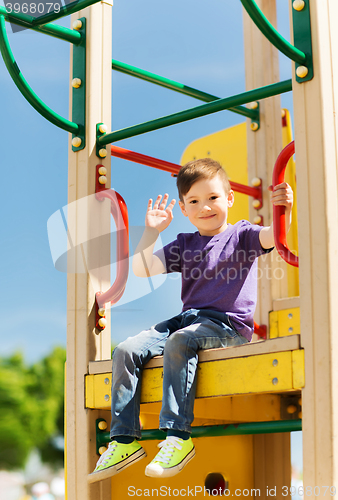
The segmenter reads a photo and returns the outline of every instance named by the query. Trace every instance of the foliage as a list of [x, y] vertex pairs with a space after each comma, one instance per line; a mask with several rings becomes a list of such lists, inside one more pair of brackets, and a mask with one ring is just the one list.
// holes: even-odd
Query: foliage
[[22, 355], [18, 353], [8, 358], [0, 358], [0, 405], [1, 409], [0, 428], [0, 468], [7, 469], [16, 468], [24, 466], [26, 459], [33, 448], [40, 450], [43, 460], [54, 464], [62, 462], [63, 452], [55, 446], [55, 436], [63, 434], [64, 380], [64, 366], [66, 355], [64, 348], [56, 347], [49, 355], [31, 366], [26, 365]]

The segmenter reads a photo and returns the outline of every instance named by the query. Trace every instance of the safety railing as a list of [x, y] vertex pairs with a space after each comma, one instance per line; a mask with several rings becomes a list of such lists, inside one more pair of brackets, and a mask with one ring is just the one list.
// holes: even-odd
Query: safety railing
[[[277, 251], [284, 260], [291, 265], [298, 267], [298, 257], [289, 250], [287, 243], [287, 239], [285, 211], [285, 206], [277, 206], [273, 205], [273, 215], [274, 237]], [[288, 162], [294, 153], [295, 149], [294, 141], [291, 141], [282, 151], [279, 155], [276, 161], [273, 172], [273, 187], [284, 182], [285, 170]]]
[[110, 200], [111, 208], [111, 213], [114, 219], [116, 227], [117, 240], [116, 277], [114, 282], [110, 289], [105, 292], [96, 292], [96, 298], [99, 309], [104, 307], [106, 303], [115, 304], [121, 298], [124, 292], [128, 277], [129, 269], [129, 234], [128, 213], [126, 203], [120, 194], [113, 190], [107, 189], [96, 193], [96, 197], [99, 201], [103, 201], [106, 198]]

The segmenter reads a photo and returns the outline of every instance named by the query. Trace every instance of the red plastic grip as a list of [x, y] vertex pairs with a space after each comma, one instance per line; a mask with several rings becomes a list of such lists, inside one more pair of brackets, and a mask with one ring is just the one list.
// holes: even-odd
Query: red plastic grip
[[99, 292], [96, 295], [97, 304], [99, 308], [104, 306], [107, 303], [115, 304], [121, 298], [124, 292], [129, 272], [129, 237], [128, 214], [126, 203], [119, 193], [111, 189], [107, 189], [96, 193], [96, 197], [99, 201], [103, 201], [104, 198], [108, 198], [111, 202], [111, 213], [115, 221], [117, 232], [117, 252], [116, 277], [114, 282], [110, 289], [103, 293]]
[[[299, 260], [297, 256], [291, 252], [287, 245], [286, 233], [285, 206], [273, 206], [273, 214], [274, 236], [277, 251], [288, 264], [298, 267], [299, 265]], [[288, 162], [294, 153], [295, 149], [294, 141], [292, 141], [281, 152], [276, 161], [273, 172], [273, 187], [284, 182], [285, 170]]]

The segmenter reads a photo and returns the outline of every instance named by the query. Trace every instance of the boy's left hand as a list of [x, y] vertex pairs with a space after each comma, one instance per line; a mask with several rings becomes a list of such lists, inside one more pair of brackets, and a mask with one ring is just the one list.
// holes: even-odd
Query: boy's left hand
[[293, 204], [293, 193], [292, 189], [288, 183], [284, 182], [275, 186], [274, 190], [272, 186], [269, 186], [269, 190], [272, 192], [271, 197], [271, 202], [275, 205], [281, 206], [285, 206], [287, 211], [291, 211]]

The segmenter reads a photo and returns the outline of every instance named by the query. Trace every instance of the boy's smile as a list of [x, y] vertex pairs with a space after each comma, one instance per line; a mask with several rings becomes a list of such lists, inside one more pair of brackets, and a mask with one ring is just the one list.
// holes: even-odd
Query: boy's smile
[[224, 185], [218, 174], [214, 177], [209, 179], [202, 179], [194, 183], [186, 195], [183, 196], [183, 204], [180, 200], [179, 204], [183, 214], [188, 217], [190, 221], [198, 230], [202, 236], [213, 236], [222, 232], [226, 229], [227, 225], [228, 209], [233, 205], [234, 199], [234, 194], [231, 189], [227, 194], [225, 191]]

